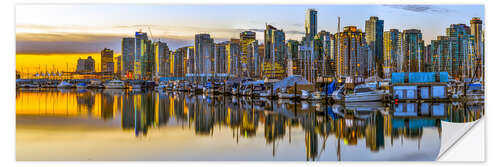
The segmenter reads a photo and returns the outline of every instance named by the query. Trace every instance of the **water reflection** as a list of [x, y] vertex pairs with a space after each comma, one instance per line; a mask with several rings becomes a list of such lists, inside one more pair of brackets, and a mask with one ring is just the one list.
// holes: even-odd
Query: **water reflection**
[[[242, 138], [247, 139], [259, 138], [258, 131], [263, 128], [263, 137], [267, 146], [272, 147], [272, 157], [277, 156], [279, 143], [286, 142], [292, 146], [298, 147], [299, 143], [292, 143], [292, 129], [299, 129], [304, 137], [303, 141], [306, 160], [339, 160], [362, 159], [362, 157], [342, 157], [343, 153], [353, 146], [362, 147], [375, 155], [377, 152], [391, 150], [395, 155], [409, 145], [396, 150], [395, 143], [407, 141], [416, 141], [418, 151], [433, 139], [441, 139], [441, 121], [458, 122], [468, 122], [476, 120], [482, 117], [484, 111], [483, 104], [479, 103], [472, 104], [432, 103], [410, 103], [386, 104], [374, 102], [368, 103], [355, 103], [327, 105], [316, 102], [295, 102], [283, 100], [278, 100], [239, 98], [227, 96], [197, 96], [181, 93], [167, 93], [115, 90], [54, 91], [18, 91], [16, 95], [16, 112], [18, 116], [55, 116], [100, 119], [104, 121], [121, 119], [121, 128], [139, 138], [148, 136], [148, 130], [152, 128], [160, 128], [170, 126], [181, 126], [199, 136], [214, 136], [214, 129], [230, 128], [233, 139], [237, 145]], [[336, 157], [322, 156], [326, 150], [336, 148]], [[430, 137], [424, 138], [424, 129], [430, 129]], [[432, 145], [435, 149], [439, 152], [439, 145]]]

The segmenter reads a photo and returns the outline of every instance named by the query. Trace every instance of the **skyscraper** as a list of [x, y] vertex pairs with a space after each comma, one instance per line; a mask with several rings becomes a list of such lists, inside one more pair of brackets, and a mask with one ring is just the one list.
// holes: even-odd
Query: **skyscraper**
[[315, 39], [317, 43], [317, 45], [315, 45], [315, 53], [317, 53], [317, 57], [315, 58], [317, 61], [318, 72], [322, 77], [335, 75], [333, 73], [333, 69], [331, 65], [333, 59], [333, 55], [331, 53], [331, 36], [330, 32], [323, 30], [316, 35]]
[[254, 41], [248, 44], [247, 47], [248, 65], [248, 67], [249, 77], [256, 78], [260, 78], [261, 68], [261, 61], [262, 63], [261, 57], [264, 56], [260, 54], [259, 51], [259, 44], [257, 40], [254, 40]]
[[227, 62], [227, 72], [230, 76], [239, 77], [241, 76], [241, 69], [240, 52], [239, 41], [237, 40], [233, 40], [226, 44]]
[[367, 60], [369, 49], [366, 42], [365, 35], [362, 31], [355, 26], [347, 26], [343, 28], [343, 32], [337, 33], [334, 36], [332, 47], [339, 49], [338, 51], [335, 51], [335, 63], [336, 75], [346, 77], [358, 76], [362, 76], [366, 77], [368, 69]]
[[196, 34], [195, 36], [195, 40], [194, 53], [195, 51], [194, 63], [195, 67], [194, 72], [198, 77], [198, 79], [201, 79], [200, 77], [204, 77], [203, 79], [206, 80], [208, 79], [208, 75], [212, 74], [213, 70], [215, 70], [214, 65], [214, 48], [215, 46], [213, 38], [210, 37], [210, 34]]
[[121, 55], [122, 62], [122, 66], [121, 71], [122, 71], [121, 75], [124, 76], [125, 76], [130, 79], [131, 78], [133, 77], [134, 68], [135, 56], [134, 58], [135, 52], [135, 38], [123, 38], [121, 42], [122, 56]]
[[190, 46], [186, 47], [187, 52], [186, 59], [187, 59], [186, 62], [186, 73], [189, 74], [193, 74], [194, 72], [194, 54], [195, 56], [194, 51], [194, 46]]
[[141, 68], [140, 79], [147, 80], [151, 80], [154, 74], [154, 63], [155, 65], [154, 58], [154, 46], [152, 41], [150, 40], [146, 40], [145, 45], [145, 54], [141, 57], [141, 61], [140, 62]]
[[148, 53], [147, 54], [148, 42], [148, 38], [147, 33], [143, 32], [136, 32], [135, 35], [135, 43], [134, 62], [134, 69], [133, 67], [134, 73], [134, 78], [137, 79], [143, 79], [143, 77], [142, 75], [146, 69], [142, 69], [144, 66], [143, 62]]
[[240, 37], [239, 41], [240, 51], [241, 56], [240, 57], [241, 67], [241, 71], [243, 75], [248, 75], [249, 73], [249, 62], [248, 48], [249, 44], [256, 40], [256, 33], [251, 31], [245, 31], [240, 33]]
[[286, 67], [286, 53], [285, 38], [285, 34], [283, 30], [279, 30], [271, 25], [266, 25], [266, 29], [264, 33], [264, 43], [265, 47], [264, 56], [265, 62], [264, 60], [264, 65], [267, 69], [263, 72], [270, 78], [279, 79], [284, 78], [285, 74], [283, 68]]
[[107, 48], [103, 48], [105, 49], [101, 50], [101, 72], [105, 73], [107, 75], [111, 75], [114, 73], [114, 69], [113, 56], [114, 55], [113, 50]]
[[401, 34], [401, 53], [402, 59], [401, 57], [400, 67], [399, 71], [404, 72], [424, 72], [424, 42], [422, 39], [422, 34], [420, 30], [416, 29], [406, 29]]
[[184, 67], [185, 66], [184, 59], [187, 54], [188, 50], [188, 47], [182, 47], [184, 48], [179, 48], [174, 51], [176, 52], [171, 53], [170, 58], [170, 68], [171, 76], [174, 77], [183, 77], [185, 76], [185, 72]]
[[475, 45], [474, 50], [475, 56], [474, 54], [475, 62], [475, 63], [478, 67], [476, 68], [478, 69], [475, 75], [476, 78], [481, 78], [484, 74], [484, 45], [482, 21], [479, 17], [475, 17], [470, 21], [471, 35], [473, 35], [474, 40], [473, 40]]
[[154, 46], [154, 78], [166, 77], [167, 75], [167, 68], [166, 64], [169, 57], [170, 52], [167, 44], [163, 42], [158, 41], [153, 44]]
[[216, 65], [216, 70], [215, 72], [219, 74], [226, 73], [227, 73], [227, 62], [228, 54], [226, 50], [226, 44], [227, 46], [230, 42], [229, 41], [225, 41], [220, 43], [215, 44], [215, 61], [217, 62]]
[[82, 73], [86, 73], [95, 72], [95, 60], [90, 56], [89, 55], [87, 59], [83, 59], [79, 58], [77, 62], [77, 65], [76, 72]]
[[122, 56], [120, 55], [114, 58], [115, 66], [115, 73], [120, 79], [121, 75], [121, 71], [122, 65], [121, 66], [122, 62], [121, 64]]
[[317, 11], [314, 9], [310, 9], [306, 10], [305, 28], [306, 38], [311, 39], [315, 38], [314, 37], [317, 33]]
[[451, 65], [451, 71], [448, 71], [452, 76], [459, 79], [468, 78], [472, 77], [475, 65], [474, 44], [474, 37], [470, 34], [471, 32], [470, 27], [464, 24], [453, 24], [448, 28], [446, 30], [446, 34], [448, 38], [449, 42], [449, 49], [448, 51], [450, 56], [451, 62], [446, 65]]
[[[384, 21], [375, 16], [371, 16], [369, 20], [366, 20], [365, 25], [366, 37], [366, 41], [370, 47], [370, 48], [372, 55], [370, 55], [374, 61], [375, 65], [374, 67], [376, 72], [376, 76], [383, 77], [383, 46], [384, 48], [383, 41]], [[375, 74], [371, 74], [369, 75], [373, 75]]]
[[451, 61], [452, 63], [451, 54], [451, 47], [450, 38], [446, 36], [437, 36], [437, 40], [431, 40], [431, 47], [430, 51], [431, 59], [431, 71], [434, 72], [447, 72], [451, 73]]
[[385, 31], [384, 34], [384, 47], [383, 66], [384, 78], [388, 78], [391, 77], [391, 73], [394, 72], [398, 72], [397, 69], [398, 59], [400, 58], [399, 53], [400, 53], [399, 42], [400, 33], [398, 29], [390, 29], [390, 31]]

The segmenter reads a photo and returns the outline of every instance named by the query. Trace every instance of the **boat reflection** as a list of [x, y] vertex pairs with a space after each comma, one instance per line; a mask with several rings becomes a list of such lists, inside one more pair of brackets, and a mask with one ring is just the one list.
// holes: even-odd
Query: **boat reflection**
[[270, 100], [264, 98], [256, 99], [225, 96], [196, 96], [185, 93], [130, 91], [125, 90], [83, 91], [63, 91], [65, 92], [49, 91], [18, 91], [16, 97], [16, 115], [82, 117], [106, 120], [121, 119], [121, 129], [132, 132], [137, 137], [147, 136], [149, 129], [170, 126], [181, 126], [199, 136], [212, 136], [217, 128], [230, 128], [234, 139], [237, 144], [241, 138], [254, 138], [258, 137], [259, 126], [263, 126], [263, 135], [267, 144], [272, 146], [272, 155], [276, 156], [279, 142], [292, 142], [291, 129], [301, 129], [304, 136], [306, 160], [318, 160], [327, 148], [329, 138], [335, 139], [337, 152], [336, 160], [343, 160], [341, 153], [348, 146], [358, 145], [362, 142], [369, 151], [378, 152], [394, 145], [395, 140], [417, 140], [420, 149], [424, 129], [429, 128], [437, 129], [433, 135], [441, 139], [441, 121], [458, 122], [467, 122], [474, 121], [482, 117], [484, 110], [483, 104], [417, 103], [384, 104], [379, 102], [338, 104], [328, 105], [319, 103]]

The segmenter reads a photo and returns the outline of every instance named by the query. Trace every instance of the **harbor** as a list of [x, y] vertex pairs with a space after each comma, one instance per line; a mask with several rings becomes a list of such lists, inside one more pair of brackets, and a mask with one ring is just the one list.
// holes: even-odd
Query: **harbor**
[[[125, 89], [51, 89], [19, 89], [16, 94], [17, 155], [19, 160], [54, 160], [63, 157], [68, 160], [251, 160], [278, 160], [341, 161], [364, 160], [395, 160], [408, 159], [432, 161], [437, 157], [440, 149], [441, 122], [466, 123], [483, 118], [485, 104], [475, 103], [441, 102], [404, 103], [360, 102], [340, 104], [328, 104], [312, 100], [302, 100], [255, 98], [244, 96], [220, 95], [212, 96], [179, 91], [165, 91]], [[62, 153], [68, 149], [80, 151]], [[413, 157], [418, 153], [426, 156], [420, 157]], [[103, 150], [95, 153], [95, 149]]]
[[435, 72], [413, 72], [409, 73], [393, 73], [391, 79], [368, 81], [361, 82], [355, 83], [349, 82], [349, 78], [345, 79], [330, 79], [331, 82], [312, 83], [299, 75], [294, 75], [287, 77], [282, 80], [258, 80], [237, 78], [227, 79], [214, 79], [203, 82], [197, 82], [192, 80], [181, 78], [161, 78], [157, 80], [125, 80], [73, 79], [59, 80], [37, 79], [20, 79], [16, 80], [16, 89], [48, 89], [52, 88], [63, 89], [116, 89], [139, 90], [152, 90], [160, 92], [185, 92], [194, 95], [219, 96], [228, 96], [245, 97], [255, 99], [261, 98], [297, 101], [314, 101], [325, 103], [376, 102], [451, 102], [484, 101], [484, 86], [477, 80], [466, 82], [457, 82], [456, 80], [450, 79], [447, 72], [433, 73]]

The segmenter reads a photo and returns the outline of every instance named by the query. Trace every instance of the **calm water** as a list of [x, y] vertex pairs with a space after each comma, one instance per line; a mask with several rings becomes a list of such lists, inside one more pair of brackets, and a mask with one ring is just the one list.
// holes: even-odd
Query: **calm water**
[[17, 160], [294, 160], [356, 161], [361, 160], [435, 160], [439, 153], [441, 141], [441, 121], [461, 123], [479, 119], [484, 113], [483, 104], [421, 103], [392, 104], [372, 103], [360, 103], [344, 105], [326, 105], [309, 102], [294, 103], [290, 101], [240, 98], [227, 96], [211, 97], [190, 95], [186, 93], [161, 93], [150, 91], [96, 90], [18, 90], [16, 96], [16, 148]]

